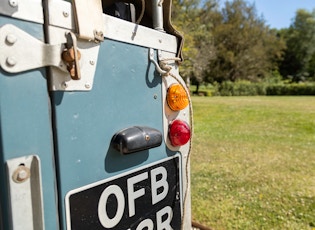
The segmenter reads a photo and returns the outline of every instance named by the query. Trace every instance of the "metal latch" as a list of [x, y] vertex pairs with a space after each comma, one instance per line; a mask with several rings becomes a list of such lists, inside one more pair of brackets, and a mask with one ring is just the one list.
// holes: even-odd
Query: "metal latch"
[[70, 30], [58, 30], [59, 36], [63, 38], [56, 44], [46, 44], [29, 34], [15, 26], [10, 24], [0, 27], [0, 65], [3, 70], [9, 73], [18, 73], [48, 66], [52, 67], [52, 75], [50, 81], [50, 89], [54, 91], [88, 91], [92, 89], [99, 48], [99, 44], [93, 42], [81, 41], [77, 41], [76, 37]]
[[69, 71], [70, 75], [73, 80], [80, 80], [81, 78], [81, 74], [79, 65], [79, 61], [81, 57], [81, 55], [80, 51], [78, 51], [77, 47], [77, 43], [75, 35], [71, 32], [69, 32], [66, 36], [67, 40], [66, 47], [62, 54], [62, 58], [64, 62], [65, 62], [67, 66], [67, 70]]
[[11, 159], [6, 162], [7, 172], [8, 189], [10, 209], [11, 225], [12, 223], [11, 229], [18, 230], [31, 230], [36, 229], [41, 230], [45, 229], [44, 226], [44, 218], [42, 189], [40, 160], [38, 156], [33, 155], [17, 158]]

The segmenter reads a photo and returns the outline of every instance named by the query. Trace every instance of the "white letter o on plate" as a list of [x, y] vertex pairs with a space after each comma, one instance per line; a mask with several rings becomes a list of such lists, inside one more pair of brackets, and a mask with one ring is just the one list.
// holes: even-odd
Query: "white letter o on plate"
[[[123, 215], [125, 206], [125, 200], [123, 192], [119, 186], [115, 185], [112, 185], [108, 187], [103, 191], [99, 200], [98, 209], [98, 214], [101, 225], [106, 228], [111, 228], [117, 225], [120, 221]], [[117, 210], [115, 215], [113, 218], [109, 218], [106, 209], [107, 200], [110, 195], [114, 195], [116, 197], [118, 205], [117, 206]]]

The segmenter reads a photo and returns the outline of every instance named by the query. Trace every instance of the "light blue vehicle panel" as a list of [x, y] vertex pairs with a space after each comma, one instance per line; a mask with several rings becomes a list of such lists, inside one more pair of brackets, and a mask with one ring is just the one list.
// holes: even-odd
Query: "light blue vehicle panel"
[[[144, 165], [161, 160], [176, 153], [168, 150], [164, 143], [160, 146], [152, 149], [124, 155], [113, 149], [110, 145], [111, 140], [114, 134], [122, 129], [137, 125], [154, 128], [163, 133], [162, 80], [160, 74], [156, 73], [154, 65], [149, 62], [148, 55], [148, 48], [138, 46], [110, 40], [105, 40], [100, 47], [98, 63], [95, 76], [93, 89], [88, 92], [53, 92], [53, 102], [55, 109], [55, 134], [57, 142], [56, 150], [58, 155], [59, 175], [59, 187], [60, 197], [64, 198], [69, 191]], [[64, 200], [61, 200], [61, 207], [64, 207]], [[63, 219], [65, 213], [62, 213]]]
[[[59, 229], [58, 222], [57, 202], [55, 193], [56, 189], [55, 185], [56, 181], [55, 174], [53, 148], [52, 130], [51, 125], [51, 112], [50, 101], [47, 89], [46, 72], [44, 68], [17, 74], [9, 74], [0, 69], [0, 161], [0, 192], [2, 212], [4, 218], [0, 223], [0, 229], [10, 229], [9, 216], [9, 211], [8, 192], [7, 187], [8, 183], [7, 178], [7, 173], [5, 169], [6, 162], [11, 159], [29, 155], [36, 155], [40, 158], [42, 170], [42, 185], [44, 209], [44, 220], [46, 229]], [[37, 38], [43, 41], [43, 25], [22, 21], [0, 16], [0, 27], [6, 24], [12, 24], [22, 29]]]

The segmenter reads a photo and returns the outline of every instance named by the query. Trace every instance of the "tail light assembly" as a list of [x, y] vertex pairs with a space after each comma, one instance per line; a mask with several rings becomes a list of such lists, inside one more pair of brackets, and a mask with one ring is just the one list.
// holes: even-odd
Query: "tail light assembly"
[[191, 138], [191, 130], [190, 125], [185, 120], [189, 119], [186, 115], [187, 107], [189, 104], [189, 96], [183, 85], [178, 83], [174, 83], [169, 86], [167, 90], [166, 97], [167, 105], [170, 110], [169, 114], [170, 119], [168, 127], [168, 137], [170, 144], [174, 147], [179, 147], [184, 145], [188, 143]]

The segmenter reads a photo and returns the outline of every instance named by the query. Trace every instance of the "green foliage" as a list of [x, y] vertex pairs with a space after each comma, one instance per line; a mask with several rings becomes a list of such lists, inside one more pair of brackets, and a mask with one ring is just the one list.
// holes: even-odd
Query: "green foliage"
[[284, 46], [283, 41], [277, 37], [275, 33], [266, 26], [262, 18], [258, 18], [255, 7], [242, 0], [226, 1], [225, 6], [221, 12], [221, 16], [214, 26], [213, 31], [214, 44], [216, 49], [216, 56], [210, 61], [207, 73], [205, 79], [208, 83], [216, 81], [220, 83], [224, 81], [234, 81], [244, 79], [252, 81], [266, 76], [271, 70], [276, 69], [275, 60], [280, 56]]
[[254, 83], [247, 81], [242, 80], [242, 81], [233, 82], [229, 81], [225, 81], [220, 84], [215, 84], [210, 86], [204, 87], [200, 87], [199, 92], [195, 92], [195, 86], [191, 90], [193, 95], [212, 96], [270, 96], [293, 95], [291, 96], [297, 95], [301, 96], [302, 95], [315, 95], [315, 83], [288, 83], [276, 81], [272, 82], [273, 83], [267, 82], [260, 82]]
[[203, 72], [206, 68], [212, 53], [214, 49], [212, 42], [211, 20], [206, 23], [205, 20], [207, 18], [212, 17], [213, 8], [217, 7], [216, 0], [208, 0], [205, 6], [208, 10], [206, 11], [200, 7], [200, 0], [173, 0], [172, 17], [173, 23], [180, 32], [184, 35], [185, 39], [183, 50], [183, 55], [185, 60], [181, 66], [181, 74], [184, 78], [188, 78], [192, 77], [194, 81], [203, 82]]
[[282, 84], [268, 85], [266, 88], [266, 95], [275, 95], [279, 96], [284, 95], [315, 95], [315, 84], [305, 83], [294, 83], [292, 84]]
[[278, 70], [275, 70], [270, 73], [268, 77], [264, 79], [264, 82], [267, 84], [276, 84], [282, 82], [282, 77]]
[[[210, 83], [215, 87], [210, 93], [206, 91], [195, 93], [205, 95], [267, 95], [282, 92], [286, 95], [314, 95], [312, 89], [306, 82], [315, 81], [315, 11], [297, 10], [296, 15], [290, 28], [279, 30], [269, 28], [262, 17], [258, 16], [255, 7], [244, 0], [238, 0], [226, 1], [222, 8], [219, 8], [219, 0], [173, 0], [173, 24], [184, 34], [185, 40], [183, 51], [185, 60], [180, 69], [182, 76], [194, 84]], [[297, 83], [304, 82], [304, 84], [290, 85], [283, 84], [283, 79], [288, 83]]]
[[252, 83], [248, 81], [240, 81], [234, 82], [226, 81], [224, 82], [217, 87], [218, 91], [214, 94], [222, 96], [250, 96], [265, 95], [266, 93], [265, 89], [266, 87], [264, 83]]
[[285, 53], [284, 60], [280, 64], [280, 73], [285, 77], [290, 76], [288, 75], [295, 76], [307, 72], [310, 77], [314, 76], [315, 62], [315, 45], [314, 47], [315, 39], [315, 11], [310, 12], [301, 9], [297, 10], [295, 18], [290, 28], [280, 31], [281, 36], [285, 39], [287, 47]]
[[208, 85], [201, 85], [198, 90], [197, 92], [197, 88], [196, 85], [192, 85], [190, 88], [191, 95], [206, 96], [211, 96], [215, 95], [216, 91], [217, 93], [217, 88], [214, 86], [210, 84], [206, 84]]

